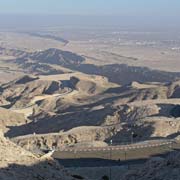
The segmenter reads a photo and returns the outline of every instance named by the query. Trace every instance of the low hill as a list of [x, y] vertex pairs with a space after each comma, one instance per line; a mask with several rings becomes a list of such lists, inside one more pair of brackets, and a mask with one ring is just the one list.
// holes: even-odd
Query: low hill
[[90, 74], [99, 75], [107, 77], [109, 80], [111, 82], [123, 85], [126, 85], [133, 82], [133, 81], [137, 81], [141, 83], [154, 82], [170, 82], [180, 78], [180, 73], [167, 72], [163, 71], [155, 70], [144, 67], [129, 66], [125, 64], [114, 64], [101, 66], [97, 66], [92, 64], [88, 64], [72, 65], [73, 64], [66, 66], [67, 68], [85, 73]]
[[146, 67], [129, 66], [125, 64], [112, 64], [108, 65], [98, 66], [91, 64], [86, 64], [86, 60], [83, 56], [67, 51], [60, 50], [60, 49], [51, 48], [43, 51], [29, 52], [24, 52], [17, 50], [6, 50], [2, 49], [1, 51], [8, 55], [13, 55], [15, 58], [9, 62], [17, 64], [22, 71], [26, 69], [29, 73], [44, 74], [53, 74], [64, 73], [51, 65], [61, 66], [68, 69], [72, 71], [77, 71], [89, 74], [99, 75], [107, 77], [111, 82], [116, 83], [122, 85], [126, 85], [135, 81], [139, 81], [140, 83], [149, 82], [169, 82], [174, 81], [180, 78], [180, 73], [170, 72], [163, 71], [150, 69]]
[[97, 82], [97, 83], [87, 79], [80, 79], [74, 76], [73, 75], [70, 79], [70, 83], [73, 89], [75, 89], [80, 92], [87, 94], [91, 94], [92, 95], [97, 94], [101, 87], [100, 88], [100, 83]]
[[[9, 125], [5, 132], [7, 137], [14, 137], [27, 135], [35, 133], [38, 134], [59, 133], [61, 131], [70, 132], [70, 138], [67, 142], [77, 143], [79, 139], [84, 136], [88, 140], [89, 137], [96, 141], [109, 141], [110, 138], [118, 142], [130, 141], [132, 130], [135, 134], [135, 140], [145, 140], [159, 137], [163, 138], [176, 137], [176, 135], [179, 130], [179, 99], [171, 95], [175, 94], [179, 86], [179, 81], [174, 81], [170, 83], [161, 83], [157, 82], [149, 83], [132, 82], [127, 85], [120, 86], [110, 82], [105, 77], [74, 72], [66, 74], [46, 76], [39, 76], [39, 78], [32, 76], [24, 76], [1, 86], [1, 98], [5, 98], [2, 102], [9, 102], [9, 106], [14, 112], [24, 113], [24, 116], [29, 118], [31, 120], [13, 126]], [[84, 127], [91, 127], [91, 126], [99, 128], [98, 134], [103, 135], [107, 128], [110, 130], [104, 139], [95, 139], [92, 132], [88, 137], [84, 135], [88, 132]], [[82, 126], [81, 136], [79, 135], [80, 131], [77, 131], [75, 138], [71, 139], [72, 132], [71, 129], [77, 128]], [[165, 134], [160, 127], [164, 127], [166, 130]], [[61, 140], [66, 136], [61, 136]], [[31, 105], [30, 109], [27, 108]]]
[[18, 67], [18, 70], [22, 71], [26, 73], [38, 75], [63, 74], [64, 72], [60, 66], [78, 65], [79, 64], [85, 61], [85, 58], [81, 56], [71, 52], [67, 51], [61, 51], [63, 50], [53, 48], [42, 51], [30, 52], [23, 51], [16, 49], [9, 49], [1, 48], [0, 50], [0, 54], [6, 56], [10, 56], [11, 58], [5, 62], [3, 63], [11, 63], [6, 65], [10, 66], [14, 65]]
[[32, 54], [27, 54], [26, 58], [29, 58], [37, 62], [42, 63], [52, 64], [61, 65], [66, 65], [77, 64], [81, 63], [86, 60], [82, 57], [74, 53], [67, 51], [63, 51], [59, 49], [56, 49], [52, 48], [44, 51], [31, 53]]

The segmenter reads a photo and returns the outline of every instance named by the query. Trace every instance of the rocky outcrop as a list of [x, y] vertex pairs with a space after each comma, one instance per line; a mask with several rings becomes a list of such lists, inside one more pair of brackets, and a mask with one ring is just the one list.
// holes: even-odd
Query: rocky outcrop
[[62, 148], [70, 145], [79, 146], [103, 146], [107, 145], [103, 141], [113, 135], [114, 131], [112, 128], [94, 127], [80, 127], [76, 128], [73, 128], [73, 129], [66, 132], [55, 133], [43, 134], [35, 135], [37, 134], [32, 135], [22, 136], [10, 139], [14, 142], [20, 146], [26, 149], [33, 151], [39, 149], [43, 150], [44, 149], [52, 149], [50, 148], [54, 147], [57, 149], [62, 149]]
[[23, 76], [23, 77], [18, 79], [15, 83], [16, 84], [25, 84], [38, 79], [38, 77], [28, 76], [30, 75], [27, 75]]
[[97, 88], [97, 86], [98, 82], [97, 84], [94, 82], [86, 80], [79, 79], [76, 77], [71, 77], [70, 80], [71, 86], [72, 84], [73, 89], [75, 89], [81, 92], [88, 94], [93, 94], [97, 93], [98, 86]]
[[137, 170], [133, 170], [129, 172], [125, 175], [125, 177], [119, 179], [126, 180], [145, 180], [149, 179], [154, 180], [179, 180], [180, 172], [180, 154], [178, 153], [172, 153], [174, 154], [170, 154], [170, 155], [167, 159], [159, 158], [153, 158], [144, 165], [141, 169]]
[[[60, 93], [64, 91], [61, 88], [61, 83], [60, 81], [56, 81], [40, 80], [40, 79], [29, 76], [23, 76], [23, 77], [9, 83], [2, 86], [3, 91], [2, 89], [1, 97], [6, 103], [9, 102], [9, 106], [19, 107], [23, 107], [28, 105], [32, 99], [33, 98], [36, 96], [47, 95], [49, 94]], [[3, 106], [3, 104], [0, 105]]]
[[0, 136], [0, 179], [3, 180], [13, 179], [14, 180], [25, 180], [23, 179], [32, 180], [48, 179], [51, 180], [72, 180], [73, 178], [59, 165], [51, 158], [41, 160], [43, 159], [38, 158], [31, 153], [16, 145], [3, 137], [2, 133]]

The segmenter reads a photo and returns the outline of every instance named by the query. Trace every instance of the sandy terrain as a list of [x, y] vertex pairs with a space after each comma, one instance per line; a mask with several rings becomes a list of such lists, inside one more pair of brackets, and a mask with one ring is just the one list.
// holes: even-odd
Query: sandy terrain
[[[84, 56], [86, 59], [86, 63], [97, 64], [95, 65], [114, 64], [126, 64], [134, 66], [144, 66], [156, 69], [168, 71], [179, 72], [180, 64], [179, 57], [180, 59], [180, 53], [178, 50], [174, 49], [172, 45], [168, 47], [160, 43], [159, 40], [153, 42], [154, 44], [148, 46], [148, 42], [144, 39], [136, 40], [135, 37], [130, 37], [133, 39], [122, 39], [122, 43], [116, 36], [116, 38], [112, 36], [112, 39], [108, 39], [106, 34], [102, 34], [102, 36], [90, 39], [87, 35], [87, 39], [79, 40], [74, 40], [68, 39], [69, 43], [66, 45], [58, 41], [53, 40], [29, 35], [20, 33], [10, 33], [0, 32], [0, 45], [4, 47], [19, 49], [29, 51], [42, 50], [50, 48], [57, 48], [74, 52]], [[57, 30], [55, 33], [60, 34]], [[162, 37], [165, 39], [167, 37]], [[97, 34], [101, 32], [97, 32]], [[61, 35], [63, 36], [63, 32]]]
[[[117, 40], [112, 39], [108, 41], [105, 36], [92, 39], [69, 40], [66, 45], [58, 41], [46, 38], [42, 38], [20, 33], [9, 33], [0, 32], [0, 46], [9, 48], [13, 48], [30, 52], [41, 51], [33, 54], [34, 62], [38, 56], [40, 58], [36, 65], [45, 64], [43, 60], [51, 61], [51, 66], [60, 70], [65, 74], [47, 75], [36, 74], [40, 79], [34, 82], [30, 78], [30, 83], [22, 82], [13, 84], [13, 82], [6, 86], [2, 86], [2, 102], [10, 102], [12, 106], [11, 111], [1, 109], [1, 127], [8, 137], [15, 137], [19, 136], [16, 143], [27, 149], [50, 149], [55, 146], [60, 149], [63, 146], [88, 147], [88, 146], [99, 147], [107, 146], [106, 142], [112, 140], [118, 143], [132, 141], [132, 131], [136, 135], [135, 140], [144, 140], [161, 137], [162, 138], [176, 137], [180, 130], [180, 123], [178, 111], [180, 103], [179, 98], [179, 84], [167, 85], [167, 82], [157, 81], [160, 83], [145, 83], [139, 83], [134, 81], [126, 84], [119, 85], [109, 82], [108, 78], [102, 76], [87, 74], [70, 70], [71, 66], [66, 66], [62, 67], [58, 64], [52, 64], [59, 58], [62, 65], [68, 61], [65, 56], [55, 50], [50, 50], [49, 55], [46, 51], [45, 58], [42, 50], [50, 48], [56, 48], [68, 51], [74, 52], [86, 58], [86, 60], [81, 62], [77, 62], [77, 57], [71, 58], [72, 54], [69, 55], [69, 60], [73, 62], [77, 67], [85, 63], [99, 65], [115, 64], [113, 71], [117, 72], [113, 78], [120, 76], [126, 82], [129, 76], [135, 76], [132, 72], [142, 73], [138, 78], [151, 74], [146, 68], [143, 72], [138, 69], [132, 69], [121, 75], [118, 74], [123, 71], [124, 65], [121, 70], [116, 68], [116, 64], [125, 64], [133, 66], [145, 66], [150, 68], [174, 72], [179, 72], [180, 68], [180, 52], [164, 45], [151, 45], [143, 44], [129, 40]], [[24, 68], [18, 69], [18, 65], [7, 64], [7, 60], [12, 59], [12, 56], [6, 56], [2, 55], [0, 58], [0, 83], [4, 83], [20, 76], [24, 74]], [[98, 174], [92, 175], [87, 174], [87, 178], [100, 177], [104, 171], [108, 171], [108, 168], [104, 169], [99, 168]], [[31, 54], [28, 55], [21, 59], [23, 64], [27, 57], [32, 63]], [[42, 66], [45, 72], [48, 71], [48, 67]], [[114, 168], [114, 171], [120, 171], [125, 169]], [[74, 172], [82, 171], [82, 168], [77, 170], [71, 170]], [[83, 176], [88, 171], [84, 168]], [[113, 178], [118, 179], [119, 174], [117, 174]], [[141, 156], [141, 152], [134, 152]], [[155, 71], [150, 75], [154, 77]], [[135, 156], [130, 153], [128, 157]], [[58, 90], [62, 89], [62, 95]], [[114, 73], [108, 69], [107, 72]], [[49, 93], [44, 90], [49, 89]], [[52, 81], [56, 81], [52, 85]], [[33, 135], [34, 132], [38, 133]], [[4, 153], [5, 149], [1, 152]], [[63, 90], [69, 90], [68, 92]]]
[[0, 32], [0, 45], [2, 45], [5, 47], [13, 48], [18, 49], [30, 51], [38, 50], [47, 49], [52, 47], [61, 48], [64, 44], [57, 41], [43, 38], [35, 37], [25, 34], [21, 33], [17, 33], [9, 32], [8, 33], [4, 32]]
[[174, 51], [160, 47], [158, 48], [138, 46], [132, 45], [134, 46], [121, 46], [110, 44], [103, 45], [103, 44], [97, 42], [97, 43], [84, 42], [78, 41], [80, 42], [75, 42], [71, 41], [67, 46], [63, 47], [62, 48], [66, 50], [70, 50], [74, 52], [78, 53], [87, 57], [87, 61], [85, 62], [99, 65], [110, 64], [126, 64], [134, 66], [144, 66], [156, 69], [168, 71], [172, 71], [179, 72], [180, 64], [179, 57], [180, 59], [180, 53], [176, 51]]

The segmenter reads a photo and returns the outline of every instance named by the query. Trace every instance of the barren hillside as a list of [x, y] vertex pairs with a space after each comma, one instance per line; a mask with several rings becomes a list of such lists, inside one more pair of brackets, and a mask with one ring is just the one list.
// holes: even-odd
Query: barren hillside
[[68, 173], [64, 171], [62, 167], [55, 162], [51, 158], [47, 159], [43, 159], [38, 158], [31, 153], [19, 147], [13, 143], [3, 137], [2, 133], [0, 136], [0, 160], [1, 158], [0, 165], [0, 179], [5, 180], [11, 179], [16, 180], [25, 180], [23, 179], [32, 180], [46, 179], [53, 180], [58, 180], [62, 179], [63, 180], [67, 179], [68, 180], [73, 179]]
[[152, 179], [156, 179], [161, 180], [159, 179], [168, 180], [179, 180], [180, 170], [179, 153], [172, 153], [174, 154], [170, 154], [170, 155], [167, 159], [161, 158], [153, 158], [144, 165], [141, 169], [137, 170], [131, 171], [123, 178], [120, 177], [120, 179], [125, 180], [143, 180]]

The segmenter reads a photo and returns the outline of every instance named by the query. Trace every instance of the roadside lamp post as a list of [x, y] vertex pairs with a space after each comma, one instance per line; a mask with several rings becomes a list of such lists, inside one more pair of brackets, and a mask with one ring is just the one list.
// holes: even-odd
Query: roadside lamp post
[[77, 152], [75, 148], [74, 151], [74, 158], [76, 159], [77, 158], [76, 154]]
[[125, 155], [124, 153], [125, 157], [125, 162], [127, 158], [126, 157], [126, 150], [124, 151]]
[[29, 141], [28, 139], [27, 148], [29, 151], [30, 149], [29, 146], [30, 148], [29, 144]]
[[[112, 174], [111, 170], [111, 166], [112, 154], [112, 147], [111, 147], [110, 148], [110, 165], [109, 169], [110, 173], [109, 171], [110, 180], [111, 180]], [[112, 146], [113, 142], [111, 138], [110, 143], [111, 146]]]
[[112, 138], [110, 141], [110, 145], [114, 144], [113, 143]]
[[129, 161], [128, 163], [126, 148], [124, 151], [124, 157], [125, 155], [124, 159], [127, 166], [128, 171], [130, 168]]
[[131, 135], [131, 144], [133, 144], [133, 142], [134, 132], [132, 130]]

